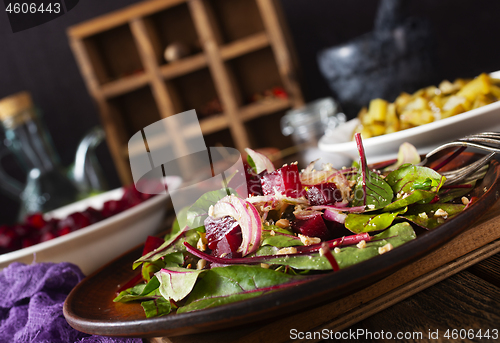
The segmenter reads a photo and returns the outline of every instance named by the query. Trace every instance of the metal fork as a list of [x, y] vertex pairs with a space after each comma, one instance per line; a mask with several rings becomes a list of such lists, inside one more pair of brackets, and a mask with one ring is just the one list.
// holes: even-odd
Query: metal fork
[[496, 153], [500, 153], [500, 133], [494, 132], [484, 132], [478, 134], [470, 135], [457, 140], [442, 145], [427, 154], [424, 160], [418, 165], [426, 165], [433, 161], [435, 161], [447, 154], [451, 148], [459, 148], [444, 161], [434, 168], [435, 170], [439, 170], [441, 167], [454, 158], [467, 148], [475, 148], [489, 153], [475, 162], [461, 168], [446, 172], [440, 173], [446, 177], [445, 185], [448, 185], [458, 183], [474, 173], [483, 173], [487, 168], [488, 162], [494, 157]]

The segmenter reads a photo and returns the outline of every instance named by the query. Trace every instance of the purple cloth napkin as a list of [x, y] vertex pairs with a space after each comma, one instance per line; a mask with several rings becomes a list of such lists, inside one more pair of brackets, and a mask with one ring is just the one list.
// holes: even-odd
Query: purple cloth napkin
[[32, 342], [65, 343], [77, 342], [92, 343], [143, 343], [140, 338], [129, 339], [98, 336], [91, 336], [78, 331], [69, 326], [63, 315], [63, 303], [70, 291], [84, 276], [79, 267], [70, 263], [39, 263], [30, 265], [14, 262], [0, 272], [0, 343], [21, 343]]

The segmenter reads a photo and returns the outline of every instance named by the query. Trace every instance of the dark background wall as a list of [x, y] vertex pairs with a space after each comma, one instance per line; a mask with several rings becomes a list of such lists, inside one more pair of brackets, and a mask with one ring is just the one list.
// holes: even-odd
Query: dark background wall
[[[135, 0], [80, 0], [79, 4], [67, 14], [52, 21], [31, 29], [12, 34], [4, 10], [0, 11], [0, 98], [22, 90], [30, 91], [37, 105], [41, 108], [45, 122], [64, 165], [71, 165], [79, 141], [87, 130], [100, 123], [98, 113], [86, 89], [68, 44], [66, 27], [121, 8], [139, 1]], [[430, 19], [437, 45], [438, 68], [437, 79], [474, 76], [484, 71], [488, 72], [500, 69], [500, 40], [498, 20], [500, 12], [500, 2], [492, 0], [403, 0], [410, 2], [410, 14]], [[301, 80], [306, 101], [333, 95], [318, 69], [316, 57], [319, 50], [343, 43], [372, 30], [378, 1], [368, 0], [281, 0], [296, 49], [301, 68]], [[0, 224], [15, 221], [17, 203], [0, 193]], [[119, 182], [105, 146], [99, 153], [110, 187], [117, 187]], [[1, 164], [20, 180], [24, 179], [12, 158], [5, 158]]]

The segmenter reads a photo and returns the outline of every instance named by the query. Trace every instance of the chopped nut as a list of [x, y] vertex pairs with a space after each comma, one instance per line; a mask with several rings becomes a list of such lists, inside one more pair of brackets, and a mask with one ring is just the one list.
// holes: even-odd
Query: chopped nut
[[366, 242], [365, 240], [361, 240], [357, 245], [358, 248], [361, 249], [362, 249], [366, 247]]
[[339, 249], [341, 248], [335, 247], [334, 250], [335, 253], [340, 253], [341, 250]]
[[199, 270], [204, 269], [207, 263], [207, 261], [203, 259], [200, 259], [197, 263], [197, 269]]
[[444, 219], [447, 219], [448, 215], [448, 213], [447, 212], [440, 208], [434, 213], [435, 218], [436, 217], [440, 217]]
[[197, 243], [197, 249], [201, 251], [205, 251], [207, 247], [208, 246], [204, 243], [202, 238], [200, 236], [200, 238]]
[[286, 228], [290, 226], [290, 224], [289, 220], [285, 219], [280, 219], [274, 224], [277, 226], [281, 228]]
[[423, 219], [428, 219], [427, 213], [425, 212], [421, 212], [423, 213], [419, 213], [418, 216]]
[[483, 189], [483, 193], [484, 191], [486, 194], [487, 190], [487, 187], [484, 187]]
[[311, 237], [300, 234], [298, 236], [303, 244], [306, 246], [311, 246], [309, 245], [317, 244], [321, 242], [321, 239], [316, 237]]
[[379, 247], [378, 250], [379, 254], [383, 254], [393, 249], [393, 247], [391, 243], [388, 243], [382, 247]]
[[187, 269], [191, 269], [192, 267], [191, 263], [190, 265], [189, 263], [186, 267]]
[[468, 205], [470, 202], [470, 200], [466, 197], [465, 196], [461, 198], [461, 200], [464, 205]]
[[271, 266], [270, 265], [265, 263], [261, 263], [261, 268], [267, 269]]
[[278, 255], [289, 254], [293, 254], [297, 253], [297, 249], [294, 247], [287, 247], [279, 250], [278, 251], [276, 254]]
[[275, 236], [276, 234], [277, 233], [273, 230], [271, 230], [270, 233], [271, 236]]
[[372, 210], [375, 209], [375, 205], [373, 204], [369, 204], [368, 206], [367, 204], [368, 209]]

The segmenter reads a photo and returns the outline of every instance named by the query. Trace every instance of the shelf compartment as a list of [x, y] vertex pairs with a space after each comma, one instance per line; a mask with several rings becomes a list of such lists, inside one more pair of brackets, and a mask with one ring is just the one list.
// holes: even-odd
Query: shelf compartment
[[273, 53], [270, 47], [267, 47], [239, 57], [226, 62], [234, 77], [238, 86], [244, 104], [252, 103], [254, 95], [259, 94], [267, 90], [271, 90], [275, 87], [283, 87], [283, 83], [276, 64]]
[[219, 28], [222, 41], [221, 43], [227, 43], [235, 41], [265, 30], [261, 16], [255, 0], [210, 0], [208, 3], [212, 9], [214, 16]]
[[83, 40], [98, 81], [101, 85], [110, 82], [141, 72], [143, 68], [131, 31], [128, 25], [124, 25], [96, 35]]
[[150, 1], [134, 4], [126, 7], [113, 13], [94, 18], [69, 28], [67, 33], [72, 37], [82, 39], [99, 33], [127, 23], [131, 20], [138, 17], [143, 17], [157, 12], [180, 3], [186, 2], [186, 0], [148, 0]]
[[235, 143], [231, 133], [229, 129], [224, 129], [214, 133], [208, 134], [204, 134], [204, 139], [207, 147], [235, 147]]
[[177, 113], [193, 109], [195, 109], [199, 118], [204, 118], [212, 115], [221, 113], [222, 111], [207, 113], [204, 111], [208, 103], [218, 98], [218, 96], [210, 73], [207, 67], [188, 74], [166, 81], [170, 93], [173, 97], [176, 104], [176, 109]]
[[225, 45], [220, 48], [220, 55], [223, 60], [229, 60], [243, 55], [249, 53], [256, 51], [269, 46], [270, 42], [268, 37], [265, 32], [260, 32]]
[[161, 119], [160, 113], [154, 100], [152, 92], [149, 86], [146, 86], [124, 95], [113, 98], [109, 100], [109, 104], [121, 115], [126, 133], [127, 140], [134, 134], [145, 127]]
[[172, 62], [168, 64], [162, 65], [160, 68], [160, 72], [163, 78], [170, 79], [178, 77], [183, 75], [207, 67], [207, 59], [205, 55], [201, 53], [195, 55], [186, 57], [178, 61]]
[[243, 106], [240, 110], [242, 120], [246, 122], [262, 116], [263, 116], [280, 111], [283, 111], [290, 108], [291, 104], [290, 100], [286, 99], [270, 99], [253, 103]]
[[125, 94], [133, 91], [145, 86], [149, 81], [148, 75], [146, 73], [142, 72], [135, 75], [128, 76], [117, 80], [106, 83], [101, 86], [101, 91], [105, 98], [111, 98]]
[[165, 50], [171, 43], [180, 43], [190, 50], [187, 56], [191, 56], [202, 52], [201, 44], [199, 41], [189, 9], [186, 3], [182, 3], [159, 12], [144, 18], [153, 47], [155, 51], [155, 55], [158, 65], [168, 65], [173, 62], [165, 61], [164, 54]]

